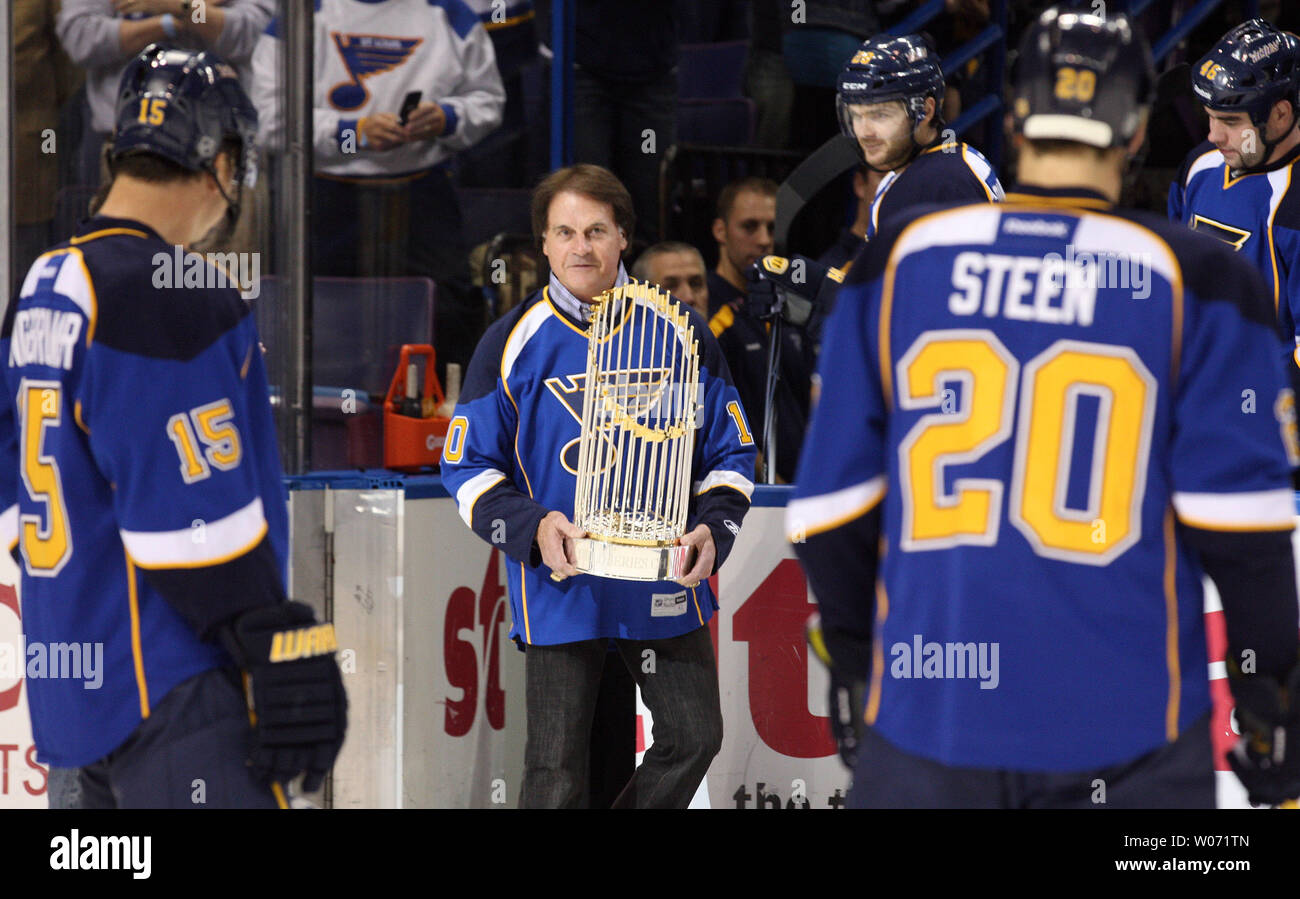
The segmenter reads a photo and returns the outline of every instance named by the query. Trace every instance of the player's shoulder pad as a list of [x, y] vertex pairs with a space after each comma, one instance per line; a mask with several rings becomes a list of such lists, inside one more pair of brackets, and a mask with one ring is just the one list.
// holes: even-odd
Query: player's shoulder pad
[[973, 147], [961, 142], [950, 142], [936, 146], [919, 155], [901, 174], [891, 192], [898, 191], [899, 195], [894, 198], [894, 203], [904, 202], [908, 205], [926, 202], [939, 202], [969, 198], [988, 201], [990, 192], [983, 178], [972, 167], [972, 160], [992, 172], [992, 166]]
[[1182, 187], [1186, 187], [1192, 168], [1198, 160], [1209, 154], [1218, 152], [1214, 144], [1206, 140], [1189, 151], [1178, 171], [1175, 183]]
[[539, 303], [543, 301], [543, 290], [539, 289], [489, 326], [475, 348], [463, 383], [460, 402], [467, 402], [492, 392], [499, 381], [501, 360], [510, 336], [523, 317]]
[[[1273, 229], [1285, 229], [1291, 231], [1300, 231], [1300, 153], [1297, 153], [1286, 168], [1288, 181], [1286, 189], [1273, 216]], [[1285, 252], [1279, 249], [1279, 253]]]
[[446, 15], [451, 26], [460, 40], [464, 40], [475, 25], [479, 24], [479, 17], [461, 0], [427, 0], [429, 6], [442, 9]]
[[[219, 286], [218, 269], [195, 253], [183, 257], [178, 269], [176, 248], [155, 237], [143, 237], [138, 232], [107, 235], [78, 244], [96, 304], [95, 343], [142, 356], [183, 361], [194, 358], [242, 322], [251, 311], [234, 286]], [[185, 270], [192, 267], [203, 275], [203, 280], [212, 286], [184, 287]]]
[[1200, 302], [1224, 301], [1233, 304], [1244, 319], [1275, 329], [1276, 317], [1272, 303], [1272, 291], [1268, 289], [1255, 267], [1242, 258], [1227, 244], [1148, 211], [1113, 209], [1106, 213], [1128, 220], [1151, 231], [1168, 246], [1180, 269], [1185, 293]]
[[926, 203], [908, 206], [905, 210], [888, 218], [881, 224], [876, 233], [858, 252], [844, 278], [842, 288], [848, 288], [853, 285], [867, 283], [880, 277], [884, 272], [898, 239], [907, 227], [923, 217], [939, 212], [973, 204], [969, 200], [943, 203]]

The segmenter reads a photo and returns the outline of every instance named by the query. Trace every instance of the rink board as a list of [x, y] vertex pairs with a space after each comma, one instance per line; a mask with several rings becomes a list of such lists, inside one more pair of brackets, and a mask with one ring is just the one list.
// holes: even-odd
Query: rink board
[[[505, 557], [469, 531], [436, 476], [394, 477], [379, 473], [325, 474], [289, 479], [292, 531], [291, 594], [334, 616], [350, 705], [350, 731], [333, 773], [332, 805], [347, 808], [513, 808], [517, 803], [525, 741], [523, 657], [510, 640]], [[802, 627], [814, 605], [781, 525], [789, 487], [761, 487], [729, 560], [713, 583], [722, 607], [711, 625], [719, 666], [725, 740], [692, 807], [733, 808], [827, 808], [839, 803], [850, 780], [834, 751], [825, 720], [827, 676], [817, 663], [810, 664]], [[0, 673], [0, 808], [46, 807], [46, 774], [34, 757], [22, 680]], [[1244, 794], [1221, 760], [1234, 738], [1223, 666], [1225, 639], [1217, 594], [1207, 582], [1206, 607], [1215, 708], [1213, 719], [1221, 807], [1244, 807]], [[22, 637], [15, 568], [6, 554], [0, 561], [0, 642], [16, 646]], [[652, 720], [638, 702], [638, 751], [652, 740]]]

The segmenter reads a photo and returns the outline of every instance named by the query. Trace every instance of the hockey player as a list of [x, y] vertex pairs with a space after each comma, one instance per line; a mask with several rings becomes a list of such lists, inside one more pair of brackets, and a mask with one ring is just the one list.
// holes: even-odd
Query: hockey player
[[[851, 805], [1063, 807], [1214, 806], [1215, 797], [1201, 576], [1207, 572], [1220, 588], [1227, 625], [1230, 684], [1245, 737], [1230, 758], [1252, 801], [1275, 803], [1300, 793], [1300, 668], [1288, 458], [1297, 455], [1294, 399], [1286, 386], [1267, 293], [1256, 272], [1227, 247], [1155, 216], [1116, 209], [1126, 157], [1140, 146], [1152, 83], [1150, 51], [1128, 18], [1050, 9], [1029, 26], [1022, 48], [1012, 107], [1021, 150], [1020, 185], [1003, 204], [930, 207], [884, 225], [847, 277], [822, 350], [823, 386], [786, 522], [818, 603], [834, 680], [866, 685]], [[1242, 403], [1246, 387], [1259, 405]]]
[[989, 163], [974, 147], [945, 138], [940, 106], [944, 92], [944, 76], [933, 51], [919, 35], [896, 37], [882, 35], [866, 40], [842, 71], [837, 86], [837, 112], [842, 132], [856, 141], [866, 166], [884, 175], [873, 201], [866, 239], [871, 238], [881, 223], [904, 209], [920, 203], [968, 200], [995, 202], [1003, 199], [1003, 190]]
[[[944, 94], [944, 75], [934, 52], [920, 35], [897, 36], [879, 35], [866, 40], [842, 70], [837, 83], [836, 109], [842, 133], [855, 141], [865, 168], [881, 176], [866, 217], [864, 241], [871, 239], [880, 223], [917, 204], [968, 200], [998, 202], [1005, 193], [991, 165], [973, 146], [947, 138], [940, 108]], [[820, 345], [825, 320], [832, 311], [839, 286], [857, 254], [842, 238], [836, 252], [848, 261], [836, 267], [798, 255], [774, 261], [765, 259], [745, 270], [753, 305], [775, 307], [783, 305], [775, 294], [800, 297], [809, 307], [801, 314], [814, 347]]]
[[[1292, 271], [1300, 253], [1300, 188], [1293, 179], [1300, 150], [1300, 40], [1260, 19], [1253, 19], [1229, 31], [1192, 70], [1192, 89], [1210, 117], [1209, 140], [1190, 152], [1169, 194], [1169, 217], [1232, 246], [1261, 273], [1270, 292], [1279, 327], [1292, 356], [1300, 345], [1300, 274]], [[1300, 381], [1299, 369], [1292, 374], [1293, 381]]]
[[[98, 215], [35, 262], [5, 316], [0, 346], [7, 363], [0, 412], [0, 469], [14, 473], [0, 485], [0, 537], [19, 562], [32, 731], [41, 762], [79, 769], [85, 807], [285, 807], [288, 782], [305, 771], [304, 791], [316, 790], [342, 744], [347, 714], [331, 625], [318, 623], [308, 606], [286, 600], [287, 509], [263, 363], [252, 314], [235, 287], [205, 287], [158, 276], [160, 267], [236, 209], [253, 150], [256, 115], [231, 68], [211, 54], [149, 47], [128, 65], [122, 80], [111, 160], [114, 179]], [[82, 663], [34, 669], [31, 661], [59, 654]], [[86, 676], [90, 657], [102, 660], [93, 679]], [[225, 283], [204, 272], [203, 284]]]
[[755, 444], [717, 347], [702, 317], [689, 311], [699, 345], [703, 407], [696, 431], [689, 519], [680, 543], [698, 548], [697, 564], [678, 582], [635, 583], [581, 575], [572, 565], [568, 540], [583, 535], [572, 523], [588, 339], [586, 331], [589, 306], [599, 294], [628, 281], [619, 258], [634, 230], [633, 201], [611, 172], [593, 165], [578, 165], [553, 172], [533, 191], [533, 230], [551, 267], [550, 283], [489, 328], [475, 351], [449, 431], [441, 470], [466, 524], [508, 556], [513, 638], [526, 650], [527, 738], [521, 808], [584, 805], [592, 717], [604, 661], [611, 639], [640, 688], [655, 721], [653, 745], [614, 805], [621, 807], [686, 807], [720, 746], [722, 727], [716, 665], [707, 625], [717, 605], [707, 580], [726, 559], [750, 502]]

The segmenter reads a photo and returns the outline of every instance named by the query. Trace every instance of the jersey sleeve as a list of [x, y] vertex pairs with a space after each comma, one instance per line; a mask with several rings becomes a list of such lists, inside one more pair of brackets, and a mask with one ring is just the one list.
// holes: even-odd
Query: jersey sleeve
[[519, 416], [501, 380], [501, 359], [508, 332], [502, 319], [483, 337], [471, 360], [444, 447], [441, 471], [444, 483], [456, 502], [461, 517], [478, 536], [503, 550], [511, 558], [535, 568], [542, 562], [534, 541], [538, 526], [549, 510], [515, 486], [514, 444]]
[[709, 527], [716, 549], [715, 572], [722, 566], [730, 552], [750, 504], [754, 485], [752, 481], [757, 452], [755, 439], [718, 343], [706, 326], [696, 329], [700, 336], [702, 385], [704, 389], [701, 430], [697, 434], [697, 444], [693, 512], [688, 521], [688, 530], [702, 523]]
[[450, 150], [463, 150], [477, 143], [501, 124], [506, 97], [496, 61], [494, 48], [490, 37], [483, 25], [475, 21], [461, 38], [459, 32], [452, 41], [460, 58], [462, 77], [453, 95], [440, 98], [440, 102], [448, 113], [446, 129], [440, 139]]
[[245, 314], [204, 347], [191, 354], [182, 348], [189, 323], [179, 314], [171, 323], [143, 320], [130, 348], [95, 340], [88, 349], [75, 395], [78, 424], [86, 433], [94, 463], [111, 486], [115, 521], [129, 559], [204, 638], [212, 636], [217, 626], [242, 611], [285, 600], [283, 573], [270, 538], [268, 520], [283, 521], [286, 513], [268, 504], [284, 502], [281, 485], [266, 489], [266, 459], [272, 459], [278, 472], [278, 449], [256, 445], [262, 431], [253, 416], [270, 414], [262, 366], [253, 364], [260, 349], [251, 314]]
[[1189, 295], [1185, 304], [1184, 344], [1179, 350], [1182, 359], [1174, 396], [1175, 431], [1171, 453], [1173, 504], [1178, 517], [1184, 524], [1211, 530], [1291, 530], [1295, 513], [1290, 471], [1300, 458], [1296, 442], [1294, 397], [1286, 381], [1267, 288], [1253, 269], [1210, 241], [1195, 241], [1204, 261], [1187, 278], [1202, 291], [1216, 290], [1221, 296], [1208, 300]]
[[869, 638], [872, 621], [872, 585], [875, 580], [879, 515], [871, 515], [885, 497], [888, 481], [886, 434], [887, 405], [878, 358], [876, 316], [879, 310], [880, 280], [871, 273], [879, 270], [885, 250], [879, 242], [871, 244], [850, 272], [827, 324], [819, 367], [821, 394], [814, 411], [802, 451], [793, 496], [787, 508], [785, 527], [817, 600], [824, 627], [863, 640]]
[[1300, 209], [1292, 209], [1289, 202], [1285, 222], [1274, 222], [1272, 237], [1274, 244], [1273, 252], [1277, 267], [1277, 302], [1279, 306], [1278, 321], [1288, 326], [1290, 333], [1286, 335], [1289, 345], [1287, 349], [1296, 365], [1300, 367]]
[[1296, 510], [1290, 470], [1300, 462], [1294, 396], [1288, 384], [1267, 287], [1251, 267], [1208, 239], [1200, 261], [1188, 275], [1188, 282], [1216, 292], [1215, 300], [1189, 299], [1180, 377], [1175, 396], [1175, 435], [1171, 449], [1174, 509], [1183, 535], [1218, 588], [1222, 600], [1230, 654], [1237, 659], [1248, 648], [1255, 656], [1259, 671], [1281, 676], [1294, 664], [1298, 647], [1297, 595], [1291, 536]]

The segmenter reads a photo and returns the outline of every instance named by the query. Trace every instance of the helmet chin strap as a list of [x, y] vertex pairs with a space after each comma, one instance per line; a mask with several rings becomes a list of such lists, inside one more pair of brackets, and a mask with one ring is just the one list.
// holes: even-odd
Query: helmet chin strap
[[1267, 126], [1267, 119], [1261, 124], [1254, 123], [1256, 132], [1259, 135], [1263, 150], [1260, 161], [1252, 166], [1244, 166], [1240, 171], [1249, 173], [1263, 170], [1267, 166], [1275, 148], [1283, 141], [1291, 130], [1295, 129], [1298, 123], [1296, 109], [1293, 105], [1293, 120], [1290, 128], [1284, 130], [1279, 137], [1271, 141], [1265, 137]]

